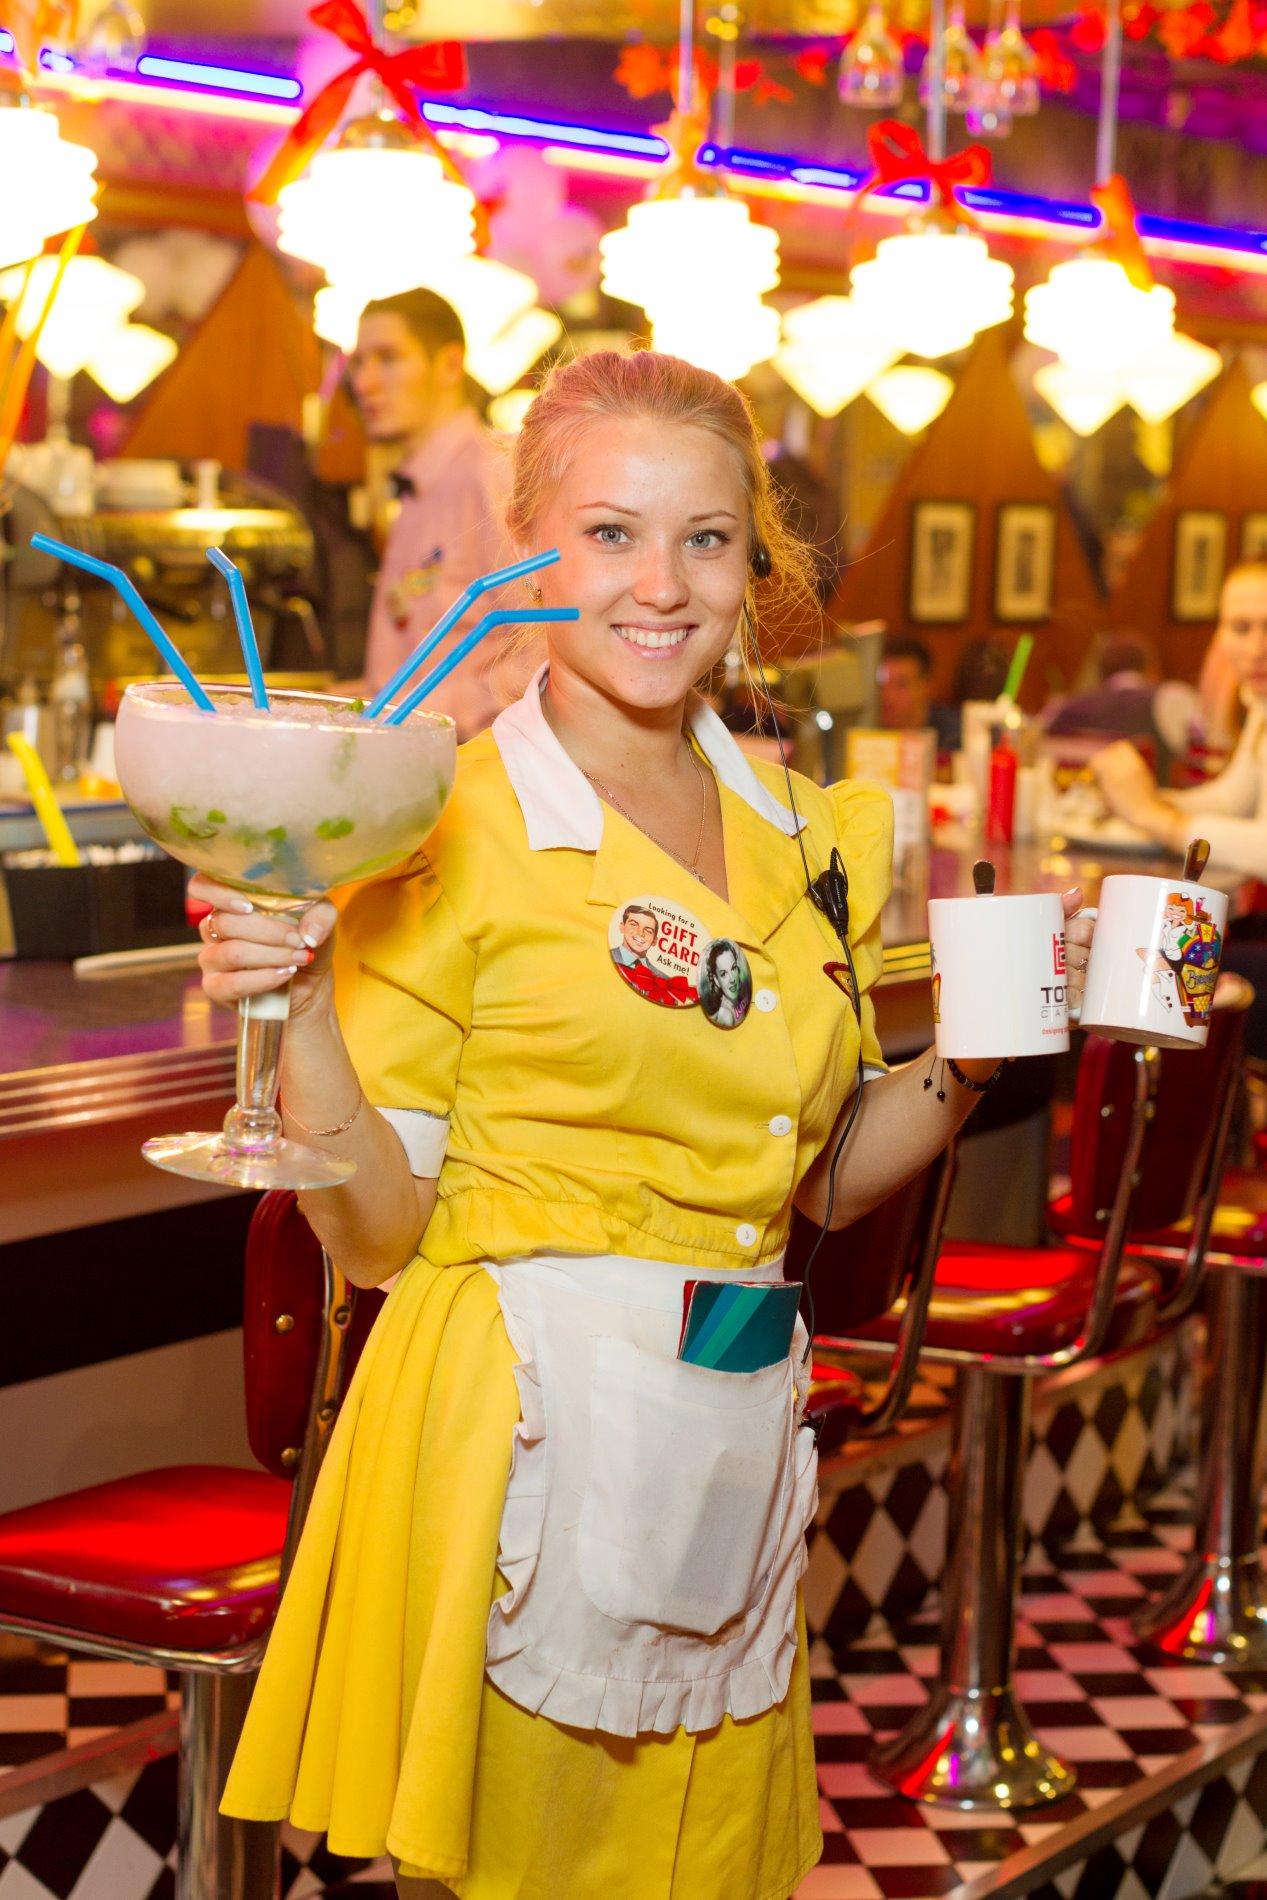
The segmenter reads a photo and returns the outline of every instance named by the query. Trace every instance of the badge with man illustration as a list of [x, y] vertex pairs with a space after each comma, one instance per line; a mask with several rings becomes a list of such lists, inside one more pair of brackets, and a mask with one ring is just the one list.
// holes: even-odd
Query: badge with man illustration
[[1152, 976], [1151, 991], [1167, 1012], [1179, 1009], [1187, 1026], [1198, 1029], [1208, 1023], [1221, 959], [1222, 941], [1220, 930], [1199, 899], [1173, 890], [1167, 896], [1156, 948], [1142, 947], [1137, 952]]
[[735, 1028], [746, 1018], [752, 1002], [752, 976], [742, 948], [730, 939], [712, 939], [699, 919], [676, 903], [656, 896], [636, 896], [617, 906], [609, 928], [609, 947], [612, 961], [624, 981], [645, 999], [662, 1007], [678, 1009], [700, 1006], [711, 1023], [720, 1028]]

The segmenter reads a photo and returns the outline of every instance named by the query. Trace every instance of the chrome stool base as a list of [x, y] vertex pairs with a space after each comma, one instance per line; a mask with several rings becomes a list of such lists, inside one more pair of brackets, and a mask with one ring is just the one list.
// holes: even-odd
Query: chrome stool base
[[874, 1751], [868, 1764], [872, 1774], [906, 1797], [929, 1804], [966, 1809], [1012, 1810], [1045, 1805], [1066, 1795], [1075, 1786], [1074, 1770], [1040, 1744], [1018, 1699], [1009, 1688], [990, 1691], [956, 1691], [937, 1684], [923, 1712], [897, 1736]]
[[1267, 1584], [1257, 1552], [1240, 1559], [1195, 1555], [1162, 1595], [1139, 1608], [1131, 1618], [1132, 1628], [1141, 1639], [1155, 1644], [1168, 1654], [1199, 1662], [1267, 1669]]

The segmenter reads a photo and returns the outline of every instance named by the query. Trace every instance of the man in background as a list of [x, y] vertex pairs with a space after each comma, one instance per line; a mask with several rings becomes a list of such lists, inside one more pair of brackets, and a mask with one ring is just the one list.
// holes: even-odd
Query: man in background
[[[386, 539], [372, 606], [364, 672], [370, 693], [379, 689], [474, 578], [509, 563], [503, 515], [509, 484], [509, 464], [469, 399], [465, 367], [465, 335], [453, 306], [430, 290], [416, 289], [368, 303], [362, 315], [348, 376], [369, 442], [399, 452], [392, 478], [398, 508]], [[494, 632], [471, 654], [427, 701], [427, 707], [454, 717], [462, 741], [487, 726], [511, 692], [499, 691], [498, 634]], [[484, 596], [426, 664], [429, 670], [492, 603]]]
[[930, 727], [936, 732], [938, 750], [949, 750], [959, 746], [959, 717], [956, 709], [933, 702], [931, 693], [932, 655], [924, 642], [913, 636], [887, 635], [879, 667], [879, 726], [886, 730], [915, 730]]

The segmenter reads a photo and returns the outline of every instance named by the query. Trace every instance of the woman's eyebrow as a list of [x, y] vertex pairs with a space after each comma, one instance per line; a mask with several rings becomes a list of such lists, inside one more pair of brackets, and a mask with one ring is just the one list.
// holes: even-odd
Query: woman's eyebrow
[[[578, 504], [578, 510], [599, 509], [612, 513], [621, 514], [631, 518], [641, 518], [641, 511], [618, 504], [614, 504], [599, 500], [587, 503]], [[740, 519], [734, 512], [724, 508], [718, 508], [687, 516], [688, 523], [725, 519], [733, 521]]]

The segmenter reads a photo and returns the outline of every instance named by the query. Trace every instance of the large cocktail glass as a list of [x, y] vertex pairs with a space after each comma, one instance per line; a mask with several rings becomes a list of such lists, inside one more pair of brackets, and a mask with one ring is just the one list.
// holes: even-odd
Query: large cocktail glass
[[[349, 700], [300, 692], [271, 692], [271, 710], [256, 710], [248, 694], [237, 688], [208, 686], [215, 712], [200, 710], [178, 683], [129, 685], [121, 705], [115, 732], [116, 772], [126, 800], [145, 831], [173, 857], [246, 895], [261, 910], [297, 916], [336, 886], [355, 882], [402, 861], [425, 840], [443, 811], [455, 780], [456, 734], [451, 719], [419, 710], [394, 728], [367, 720]], [[341, 1183], [354, 1172], [354, 1164], [283, 1137], [276, 1105], [283, 1036], [290, 1005], [290, 985], [241, 1002], [235, 1103], [220, 1134], [192, 1133], [151, 1139], [142, 1150], [154, 1165], [194, 1178], [246, 1188], [313, 1188]]]

